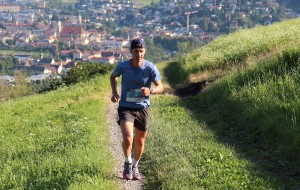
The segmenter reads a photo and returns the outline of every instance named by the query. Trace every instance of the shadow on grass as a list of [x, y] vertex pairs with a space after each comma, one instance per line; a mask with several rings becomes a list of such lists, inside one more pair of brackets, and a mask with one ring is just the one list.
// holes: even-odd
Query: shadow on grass
[[170, 85], [172, 88], [176, 88], [176, 86], [186, 79], [188, 75], [184, 70], [182, 63], [174, 61], [175, 62], [170, 62], [167, 66], [163, 71], [167, 81]]
[[[236, 110], [235, 114], [228, 109], [228, 114], [218, 110], [227, 109], [222, 106], [218, 105], [218, 103], [214, 104], [206, 104], [205, 102], [199, 103], [203, 100], [198, 100], [197, 97], [189, 98], [180, 101], [180, 105], [190, 110], [193, 114], [194, 119], [200, 123], [204, 121], [210, 129], [214, 131], [220, 141], [221, 142], [229, 145], [235, 149], [237, 153], [238, 153], [252, 162], [261, 170], [261, 172], [267, 175], [275, 177], [288, 187], [293, 186], [295, 183], [299, 189], [300, 178], [299, 165], [296, 164], [299, 162], [298, 151], [294, 155], [289, 152], [282, 152], [282, 147], [287, 147], [287, 145], [282, 142], [290, 138], [279, 140], [279, 135], [270, 130], [262, 131], [259, 128], [263, 121], [256, 121], [249, 119], [244, 119], [244, 114], [242, 110]], [[239, 101], [234, 103], [243, 106]], [[268, 120], [272, 120], [272, 118], [268, 118]]]

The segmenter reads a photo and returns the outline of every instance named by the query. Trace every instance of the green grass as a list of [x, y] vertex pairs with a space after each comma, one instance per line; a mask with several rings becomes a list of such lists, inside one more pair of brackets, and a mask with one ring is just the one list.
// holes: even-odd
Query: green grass
[[[218, 99], [220, 105], [219, 110], [223, 110], [226, 108], [227, 112], [234, 113], [230, 116], [223, 111], [219, 112], [227, 122], [236, 121], [237, 129], [241, 128], [246, 131], [250, 130], [245, 136], [251, 140], [261, 138], [259, 141], [265, 143], [268, 148], [274, 150], [273, 156], [282, 161], [287, 165], [291, 164], [296, 170], [300, 171], [300, 163], [298, 149], [300, 146], [299, 138], [300, 132], [300, 125], [298, 119], [300, 116], [300, 109], [299, 92], [300, 86], [299, 82], [300, 76], [300, 48], [286, 51], [275, 60], [267, 61], [263, 64], [236, 75], [229, 77], [221, 83], [219, 88], [215, 93], [223, 94], [222, 98], [215, 94], [215, 103]], [[254, 134], [249, 133], [253, 130], [260, 134]], [[213, 97], [212, 93], [210, 96]]]
[[[218, 137], [202, 117], [195, 114], [195, 112], [206, 108], [193, 109], [198, 105], [203, 106], [197, 102], [187, 103], [191, 100], [181, 100], [173, 96], [160, 96], [152, 99], [153, 102], [152, 111], [153, 116], [143, 164], [146, 176], [146, 188], [153, 189], [244, 189], [275, 189], [281, 185], [276, 179], [265, 174], [253, 163], [246, 159], [235, 150], [235, 147], [221, 142]], [[195, 106], [190, 108], [189, 103]]]
[[224, 70], [235, 66], [246, 67], [251, 66], [254, 64], [259, 63], [259, 59], [263, 60], [286, 49], [300, 45], [300, 33], [298, 32], [300, 29], [300, 19], [293, 19], [284, 22], [271, 25], [267, 27], [262, 26], [240, 32], [232, 33], [218, 38], [208, 45], [202, 48], [196, 49], [192, 52], [183, 55], [180, 61], [182, 68], [186, 74], [182, 79], [183, 81], [188, 75], [209, 70], [214, 70], [219, 69]]
[[[152, 117], [145, 152], [140, 165], [145, 178], [145, 189], [211, 189], [215, 190], [248, 189], [298, 189], [300, 182], [300, 137], [300, 99], [299, 95], [300, 83], [300, 47], [299, 32], [300, 20], [295, 19], [269, 26], [240, 31], [217, 39], [210, 44], [185, 55], [177, 62], [169, 62], [158, 64], [166, 87], [177, 87], [186, 82], [206, 78], [212, 83], [197, 96], [182, 98], [171, 95], [160, 95], [151, 97], [151, 107]], [[114, 165], [108, 147], [109, 135], [106, 117], [109, 101], [109, 76], [105, 75], [94, 80], [59, 89], [50, 93], [25, 98], [0, 104], [0, 144], [0, 189], [115, 189], [119, 187], [113, 175]]]
[[114, 163], [112, 161], [111, 155], [108, 149], [109, 139], [110, 139], [106, 121], [107, 116], [105, 111], [109, 102], [107, 94], [109, 89], [108, 82], [108, 76], [104, 76], [91, 81], [60, 89], [46, 94], [28, 97], [23, 98], [15, 101], [11, 101], [0, 104], [1, 115], [0, 118], [0, 141], [1, 145], [0, 154], [0, 189], [118, 189], [118, 186], [114, 179], [113, 172]]
[[300, 20], [292, 20], [267, 27], [259, 27], [254, 29], [241, 31], [218, 39], [206, 46], [183, 56], [179, 62], [162, 63], [158, 66], [165, 80], [172, 88], [187, 82], [182, 79], [199, 79], [210, 73], [207, 78], [212, 83], [204, 90], [199, 95], [180, 99], [173, 96], [161, 96], [153, 98], [152, 107], [153, 119], [151, 125], [144, 161], [146, 165], [144, 169], [147, 175], [146, 187], [162, 189], [299, 189], [300, 157], [299, 151], [300, 145], [300, 126], [299, 122], [300, 112], [299, 90], [300, 86], [300, 50], [299, 31], [293, 29]]

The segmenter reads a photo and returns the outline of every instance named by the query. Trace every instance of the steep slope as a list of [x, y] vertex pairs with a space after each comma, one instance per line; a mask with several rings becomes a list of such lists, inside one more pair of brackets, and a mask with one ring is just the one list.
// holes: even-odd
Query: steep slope
[[300, 100], [300, 32], [300, 19], [295, 19], [269, 26], [240, 31], [217, 39], [208, 45], [182, 56], [179, 62], [172, 62], [159, 65], [164, 77], [172, 89], [188, 87], [191, 82], [200, 82], [207, 81], [200, 93], [189, 97], [181, 98], [171, 96], [159, 97], [154, 98], [153, 109], [154, 117], [152, 133], [147, 158], [148, 163], [155, 169], [147, 174], [151, 177], [147, 184], [165, 189], [174, 189], [178, 188], [189, 189], [193, 188], [216, 189], [300, 189], [300, 184], [300, 140]]
[[34, 96], [26, 97], [13, 101], [6, 102], [0, 104], [0, 109], [1, 113], [0, 118], [0, 169], [1, 173], [0, 178], [0, 189], [114, 189], [120, 189], [114, 176], [114, 163], [108, 147], [110, 138], [107, 123], [107, 115], [105, 114], [109, 105], [109, 87], [108, 76], [106, 75], [89, 81], [80, 83], [69, 87], [63, 87], [49, 93]]

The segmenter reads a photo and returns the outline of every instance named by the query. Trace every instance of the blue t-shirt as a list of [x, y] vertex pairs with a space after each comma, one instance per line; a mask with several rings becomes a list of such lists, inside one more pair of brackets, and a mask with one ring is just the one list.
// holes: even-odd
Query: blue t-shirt
[[118, 77], [122, 74], [121, 93], [121, 99], [119, 105], [123, 107], [136, 108], [145, 108], [150, 106], [150, 100], [149, 96], [143, 96], [140, 89], [143, 87], [151, 88], [151, 83], [156, 81], [161, 80], [161, 76], [158, 70], [154, 64], [146, 60], [143, 60], [143, 65], [140, 67], [132, 67], [130, 64], [130, 59], [122, 62], [118, 63], [114, 71], [114, 75]]

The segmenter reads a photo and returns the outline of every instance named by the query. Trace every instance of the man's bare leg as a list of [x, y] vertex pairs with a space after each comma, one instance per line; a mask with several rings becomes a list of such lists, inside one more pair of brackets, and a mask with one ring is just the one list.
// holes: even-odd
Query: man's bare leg
[[123, 139], [122, 146], [125, 158], [131, 157], [132, 148], [134, 135], [133, 132], [133, 123], [121, 120], [121, 128]]
[[144, 149], [145, 140], [147, 135], [147, 131], [143, 131], [136, 128], [135, 129], [135, 141], [134, 154], [134, 158], [137, 162], [138, 161], [140, 160], [143, 153]]
[[145, 141], [147, 134], [147, 132], [146, 131], [142, 131], [136, 128], [135, 129], [135, 141], [134, 152], [132, 166], [133, 179], [140, 180], [141, 178], [141, 176], [138, 167], [138, 163], [141, 158], [142, 154], [143, 154]]
[[133, 178], [132, 171], [132, 160], [131, 155], [133, 143], [133, 123], [121, 120], [121, 128], [123, 139], [122, 146], [125, 158], [124, 169], [123, 174], [123, 178], [129, 180], [130, 180]]

